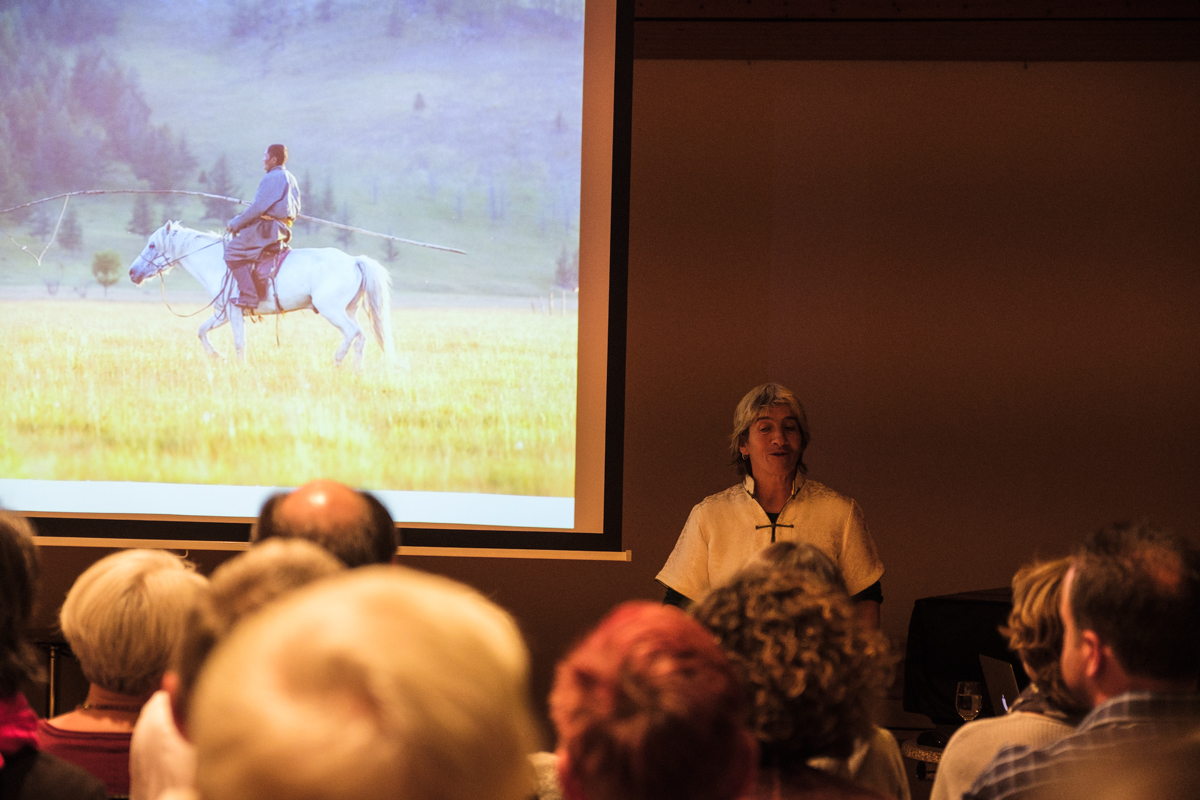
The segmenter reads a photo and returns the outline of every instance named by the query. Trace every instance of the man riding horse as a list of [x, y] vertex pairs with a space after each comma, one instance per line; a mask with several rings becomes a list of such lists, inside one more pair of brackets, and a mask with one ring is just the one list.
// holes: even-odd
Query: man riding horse
[[286, 249], [291, 237], [291, 226], [301, 210], [300, 190], [295, 177], [283, 167], [289, 155], [283, 144], [271, 144], [262, 158], [266, 174], [259, 184], [254, 200], [248, 208], [228, 222], [227, 231], [233, 236], [225, 245], [224, 259], [238, 286], [238, 295], [233, 304], [244, 309], [256, 309], [260, 299], [267, 299], [270, 261], [258, 266], [260, 260]]

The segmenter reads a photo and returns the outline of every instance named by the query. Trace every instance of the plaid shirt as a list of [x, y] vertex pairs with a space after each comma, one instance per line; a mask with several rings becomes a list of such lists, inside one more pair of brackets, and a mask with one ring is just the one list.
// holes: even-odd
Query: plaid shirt
[[964, 796], [964, 800], [1015, 800], [1050, 791], [1063, 778], [1062, 767], [1081, 762], [1102, 762], [1106, 757], [1119, 754], [1132, 742], [1151, 737], [1170, 734], [1183, 729], [1200, 730], [1200, 694], [1170, 694], [1146, 692], [1128, 692], [1100, 704], [1082, 720], [1074, 733], [1052, 744], [1036, 749], [1021, 745], [1008, 746], [1001, 750]]

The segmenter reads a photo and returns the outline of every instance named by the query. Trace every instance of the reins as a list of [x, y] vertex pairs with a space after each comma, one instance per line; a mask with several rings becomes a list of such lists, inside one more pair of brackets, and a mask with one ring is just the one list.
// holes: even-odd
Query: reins
[[[215, 305], [217, 299], [231, 294], [230, 289], [232, 273], [226, 270], [218, 291], [208, 303], [196, 311], [186, 314], [175, 311], [170, 305], [165, 294], [165, 283], [163, 272], [181, 263], [182, 260], [217, 244], [224, 244], [229, 237], [225, 234], [219, 239], [176, 258], [168, 258], [164, 253], [156, 255], [150, 263], [156, 267], [156, 275], [159, 279], [162, 298], [165, 307], [174, 315], [181, 318], [193, 317]], [[275, 269], [269, 277], [269, 288], [274, 292], [276, 307], [279, 313], [276, 317], [275, 334], [277, 347], [281, 346], [279, 333], [280, 321], [285, 312], [279, 302], [277, 289], [275, 287]], [[163, 265], [159, 268], [158, 263], [159, 258], [165, 259]], [[258, 315], [252, 315], [251, 319], [255, 320]], [[230, 301], [226, 299], [226, 309]]]
[[[226, 271], [222, 284], [215, 296], [205, 305], [191, 313], [181, 313], [174, 310], [167, 300], [165, 293], [165, 281], [163, 277], [163, 272], [179, 264], [182, 260], [217, 244], [224, 244], [225, 236], [217, 240], [176, 258], [169, 258], [164, 254], [157, 254], [150, 263], [156, 267], [156, 275], [160, 281], [160, 287], [163, 301], [168, 310], [177, 317], [184, 318], [195, 316], [213, 306], [218, 298], [226, 294], [231, 277], [230, 273]], [[157, 262], [160, 257], [166, 261], [159, 267]]]

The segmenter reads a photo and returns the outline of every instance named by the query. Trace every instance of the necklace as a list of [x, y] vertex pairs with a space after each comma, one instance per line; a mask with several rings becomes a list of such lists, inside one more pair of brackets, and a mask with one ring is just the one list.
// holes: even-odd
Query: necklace
[[119, 711], [132, 713], [141, 711], [141, 705], [121, 705], [84, 703], [76, 708], [83, 710]]

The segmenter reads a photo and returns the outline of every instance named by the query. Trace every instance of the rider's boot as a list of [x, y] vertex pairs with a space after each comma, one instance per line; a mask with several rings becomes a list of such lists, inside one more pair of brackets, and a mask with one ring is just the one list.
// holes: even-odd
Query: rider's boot
[[258, 295], [253, 278], [253, 263], [244, 262], [227, 262], [228, 267], [238, 286], [238, 297], [232, 301], [235, 305], [243, 309], [256, 309], [258, 305]]

